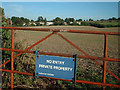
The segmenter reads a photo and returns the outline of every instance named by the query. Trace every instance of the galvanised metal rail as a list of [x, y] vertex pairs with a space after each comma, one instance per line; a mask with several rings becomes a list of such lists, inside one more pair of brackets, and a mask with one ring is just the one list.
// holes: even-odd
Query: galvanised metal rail
[[[10, 59], [2, 64], [1, 66], [0, 64], [0, 67], [4, 66], [6, 64], [11, 61], [11, 70], [1, 69], [0, 70], [0, 71], [9, 72], [11, 73], [11, 88], [13, 88], [13, 77], [14, 79], [13, 73], [15, 73], [27, 75], [34, 76], [34, 75], [35, 74], [31, 73], [16, 71], [14, 69], [14, 63], [13, 65], [14, 59], [18, 56], [19, 56], [23, 53], [35, 53], [35, 51], [27, 51], [32, 48], [38, 44], [45, 40], [54, 34], [56, 34], [62, 38], [71, 45], [83, 53], [85, 55], [77, 55], [78, 59], [79, 58], [89, 59], [93, 61], [100, 66], [103, 67], [103, 80], [102, 84], [101, 82], [95, 82], [80, 80], [76, 80], [77, 83], [83, 83], [97, 85], [103, 86], [103, 89], [105, 89], [105, 86], [120, 88], [120, 85], [111, 84], [107, 84], [106, 81], [106, 71], [113, 76], [118, 80], [120, 81], [120, 78], [113, 73], [109, 70], [106, 68], [107, 62], [107, 61], [120, 62], [120, 59], [110, 58], [106, 57], [109, 55], [107, 55], [108, 49], [108, 35], [120, 35], [120, 32], [108, 32], [98, 31], [94, 31], [78, 30], [67, 30], [55, 29], [39, 28], [31, 28], [15, 27], [0, 27], [2, 29], [7, 29], [12, 30], [12, 41], [11, 45], [12, 43], [11, 49], [5, 48], [0, 48], [0, 50], [11, 51], [11, 59]], [[104, 57], [95, 57], [91, 56], [85, 52], [77, 46], [62, 35], [59, 32], [77, 33], [94, 34], [100, 34], [104, 35]], [[43, 38], [26, 49], [24, 50], [20, 50], [14, 49], [14, 30], [25, 30], [30, 31], [28, 30], [33, 31], [48, 31], [52, 32], [52, 33]], [[60, 56], [69, 57], [73, 57], [73, 55], [69, 54], [57, 53], [45, 52], [41, 52], [42, 55], [47, 55]], [[72, 81], [70, 80], [55, 78], [54, 78], [39, 76], [43, 78], [48, 78], [53, 79], [67, 81]], [[103, 65], [97, 61], [95, 60], [99, 60], [103, 61]], [[20, 53], [14, 56], [14, 52], [20, 52]]]

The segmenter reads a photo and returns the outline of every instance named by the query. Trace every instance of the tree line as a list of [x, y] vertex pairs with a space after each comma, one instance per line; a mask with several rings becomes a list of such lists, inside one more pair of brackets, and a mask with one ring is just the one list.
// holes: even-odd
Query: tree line
[[[120, 17], [118, 18], [113, 17], [111, 18], [106, 19], [94, 20], [91, 18], [90, 18], [86, 20], [80, 19], [82, 18], [78, 19], [72, 18], [73, 17], [63, 19], [59, 17], [57, 17], [54, 19], [50, 21], [49, 21], [45, 18], [42, 16], [38, 16], [37, 20], [31, 20], [27, 18], [23, 17], [18, 17], [14, 16], [10, 18], [6, 18], [5, 20], [4, 13], [4, 9], [1, 9], [2, 14], [3, 12], [2, 22], [3, 20], [2, 25], [3, 26], [5, 26], [7, 24], [9, 26], [35, 26], [50, 25], [72, 25], [81, 26], [79, 25], [84, 26], [93, 26], [101, 28], [108, 27], [120, 27], [119, 23], [118, 23], [120, 19]], [[47, 24], [48, 22], [52, 22], [51, 24]]]
[[[12, 18], [11, 16], [12, 25], [15, 26], [23, 26], [25, 23], [25, 26], [31, 26], [29, 25], [33, 26], [36, 25], [37, 26], [46, 25], [47, 22], [53, 22], [53, 25], [65, 25], [65, 21], [67, 25], [77, 25], [76, 21], [77, 22], [82, 21], [82, 19], [75, 20], [74, 18], [66, 18], [65, 20], [60, 18], [61, 17], [56, 17], [56, 18], [50, 21], [49, 21], [45, 18], [44, 18], [41, 16], [38, 17], [36, 21], [34, 20], [30, 20], [26, 18], [22, 17], [17, 17], [13, 16]], [[41, 22], [45, 23], [43, 24], [39, 23]]]
[[[116, 21], [120, 20], [120, 17], [118, 18], [113, 17], [108, 19], [104, 19], [96, 20], [90, 19], [92, 18], [85, 20], [81, 19], [77, 19], [77, 20], [73, 18], [67, 18], [63, 19], [59, 17], [57, 17], [54, 19], [50, 21], [49, 21], [45, 18], [44, 18], [41, 16], [38, 17], [36, 21], [34, 20], [30, 20], [26, 18], [22, 17], [18, 17], [12, 16], [14, 17], [11, 17], [13, 27], [14, 26], [24, 26], [22, 25], [27, 26], [39, 26], [46, 25], [47, 22], [53, 22], [53, 25], [92, 25], [93, 23], [91, 22], [96, 21], [110, 21], [108, 22]], [[79, 23], [77, 22], [81, 22], [81, 24]]]

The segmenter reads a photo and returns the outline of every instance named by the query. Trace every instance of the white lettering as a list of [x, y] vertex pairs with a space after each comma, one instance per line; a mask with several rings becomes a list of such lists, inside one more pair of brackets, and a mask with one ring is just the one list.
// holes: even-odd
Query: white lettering
[[52, 66], [51, 65], [47, 65], [39, 64], [39, 68], [45, 68], [52, 69]]
[[54, 66], [53, 69], [61, 70], [66, 71], [72, 71], [72, 68], [66, 67]]
[[46, 60], [46, 62], [52, 64], [50, 63], [55, 64], [60, 64], [64, 65], [64, 61], [60, 61], [52, 60]]
[[54, 74], [46, 73], [44, 73], [40, 72], [39, 74], [45, 75], [54, 76]]
[[52, 63], [52, 61], [50, 60], [46, 60], [47, 63]]
[[39, 64], [39, 68], [40, 68], [53, 69], [66, 71], [72, 71], [72, 68], [68, 67], [63, 67], [57, 66], [47, 65]]

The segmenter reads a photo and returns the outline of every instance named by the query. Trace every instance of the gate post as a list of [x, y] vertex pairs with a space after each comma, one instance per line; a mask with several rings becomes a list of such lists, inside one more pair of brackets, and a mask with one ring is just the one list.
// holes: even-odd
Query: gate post
[[[104, 34], [104, 58], [107, 58], [108, 50], [108, 35], [106, 34]], [[103, 84], [107, 83], [106, 82], [106, 69], [107, 61], [103, 61]], [[105, 87], [102, 88], [105, 89]]]
[[13, 82], [14, 78], [13, 74], [14, 66], [14, 57], [13, 59], [14, 50], [13, 52], [14, 46], [14, 30], [12, 28], [12, 34], [11, 32], [12, 36], [11, 49], [12, 49], [11, 52], [11, 89], [13, 89]]

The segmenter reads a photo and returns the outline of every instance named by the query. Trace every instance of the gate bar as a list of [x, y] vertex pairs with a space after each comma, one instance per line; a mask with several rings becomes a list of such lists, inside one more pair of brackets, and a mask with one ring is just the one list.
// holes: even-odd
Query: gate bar
[[[61, 34], [57, 33], [57, 35], [61, 37], [71, 45], [81, 52], [85, 55], [90, 58], [92, 56], [89, 55], [77, 46], [66, 38]], [[96, 64], [101, 65], [100, 63], [93, 59], [93, 60]]]
[[[65, 32], [72, 32], [72, 33], [103, 34], [106, 35], [109, 34], [109, 35], [119, 35], [120, 33], [116, 33], [116, 32], [101, 32], [101, 31], [93, 31], [93, 32], [89, 31], [88, 32], [86, 31], [85, 32], [80, 30], [74, 30], [74, 31], [73, 30], [67, 30], [67, 31], [65, 30]], [[13, 62], [14, 60], [13, 61], [14, 58], [12, 54], [14, 52], [13, 50], [14, 50], [14, 46], [11, 47], [12, 50], [11, 50], [11, 62]], [[105, 67], [104, 69], [104, 76], [102, 76], [106, 78], [106, 71], [107, 69], [106, 69], [106, 63], [104, 63], [104, 67]], [[15, 44], [13, 42], [15, 41], [13, 39], [14, 39], [14, 35], [13, 35], [14, 33], [12, 32], [12, 43], [13, 45]], [[14, 63], [11, 63], [11, 75], [14, 73], [12, 72], [14, 69], [12, 66]], [[61, 32], [60, 28], [59, 30], [58, 29], [54, 29], [52, 31], [54, 31], [54, 32]], [[86, 56], [89, 59], [93, 58], [91, 56]], [[104, 82], [105, 82], [105, 79], [103, 80], [103, 84], [104, 84], [103, 86], [106, 84]], [[21, 53], [17, 54], [15, 58], [17, 57], [17, 55], [19, 56], [19, 54], [21, 55]], [[42, 29], [41, 30], [38, 28], [38, 31], [43, 31]], [[104, 57], [105, 59], [109, 59], [107, 57]], [[11, 82], [12, 82], [12, 76], [11, 76]], [[35, 45], [32, 45], [34, 47]], [[106, 62], [106, 60], [103, 61]], [[45, 29], [47, 31], [47, 29]], [[64, 30], [62, 32], [64, 32]], [[51, 29], [50, 29], [51, 32]], [[99, 57], [96, 57], [99, 58]], [[102, 60], [103, 60], [103, 57]], [[12, 84], [11, 87], [12, 87]], [[13, 29], [12, 30], [13, 31]], [[106, 36], [105, 37], [106, 38]], [[109, 71], [109, 72], [111, 72]], [[9, 27], [8, 27], [9, 28]], [[12, 28], [13, 28], [13, 27]], [[25, 29], [25, 28], [24, 28]], [[21, 29], [20, 30], [21, 30]], [[108, 42], [107, 42], [108, 43]], [[107, 44], [108, 45], [108, 44]], [[105, 47], [106, 48], [106, 47]], [[108, 47], [107, 47], [108, 48]], [[29, 49], [29, 48], [28, 48]], [[25, 51], [26, 51], [26, 50]], [[118, 59], [119, 60], [119, 59]], [[8, 60], [9, 61], [9, 60]], [[6, 63], [6, 62], [5, 63]]]
[[64, 30], [59, 29], [55, 29], [43, 28], [30, 28], [16, 27], [0, 27], [0, 28], [5, 29], [10, 29], [11, 30], [12, 29], [17, 30], [21, 30], [34, 31], [46, 31], [59, 32], [63, 32], [76, 33], [80, 33], [93, 34], [102, 34], [115, 35], [120, 35], [120, 32], [109, 32], [99, 31], [95, 31], [81, 30], [68, 30], [62, 29]]
[[[83, 50], [81, 50], [80, 48], [66, 38], [62, 34], [56, 33], [58, 36], [62, 37], [66, 41], [74, 47], [86, 55], [87, 57], [90, 57], [88, 58], [89, 59], [92, 57], [83, 51]], [[105, 54], [104, 55], [106, 55], [104, 56], [105, 59], [107, 59], [107, 60], [104, 60], [105, 62], [106, 63], [106, 61], [108, 60], [108, 57], [105, 57], [105, 56], [107, 56], [107, 51], [105, 51], [106, 50], [108, 49], [108, 37], [107, 34], [104, 34], [105, 35], [105, 43], [104, 43], [104, 47], [105, 49], [104, 49], [104, 52]], [[106, 70], [108, 71], [108, 73], [109, 73], [114, 76], [114, 77], [120, 81], [120, 79], [114, 74], [109, 70], [107, 68], [105, 68], [105, 72]], [[95, 62], [95, 63], [98, 64], [99, 66], [102, 66], [102, 64], [97, 61], [95, 59], [90, 59]], [[103, 66], [105, 66], [106, 67], [106, 64], [104, 65]], [[98, 60], [100, 60], [99, 58]], [[105, 75], [105, 73], [104, 74]], [[107, 38], [106, 37], [107, 37]], [[104, 72], [104, 71], [103, 71]], [[104, 77], [104, 76], [103, 77]], [[105, 80], [104, 81], [105, 81]]]
[[[116, 61], [114, 62], [120, 62], [120, 59], [108, 58], [98, 57], [90, 56], [90, 57], [82, 55], [77, 55], [78, 58], [90, 59], [94, 60], [92, 59], [96, 60], [95, 59], [103, 61], [114, 61], [112, 62]], [[74, 55], [70, 54], [58, 53], [46, 52], [42, 52], [41, 50], [41, 54], [44, 55], [48, 55], [59, 56], [68, 57], [72, 57]], [[28, 51], [15, 49], [13, 50], [5, 48], [0, 48], [0, 50], [11, 51], [17, 52], [28, 53], [33, 53], [34, 55], [35, 51]], [[101, 65], [101, 64], [100, 63], [100, 65]]]
[[[113, 61], [120, 62], [120, 59], [109, 58], [95, 57], [90, 57], [90, 58], [86, 56], [80, 55], [78, 55], [78, 58], [91, 59], [93, 60], [94, 59], [108, 61]], [[68, 54], [58, 53], [46, 52], [42, 52], [40, 53], [44, 55], [48, 55], [61, 56], [68, 57], [72, 57], [72, 55]], [[20, 50], [14, 49], [13, 51], [17, 52], [28, 53], [33, 53], [33, 55], [35, 51], [30, 51]], [[106, 69], [108, 72], [110, 74], [116, 78], [116, 79], [120, 81], [119, 77], [117, 76], [109, 70], [107, 69]], [[11, 49], [4, 48], [0, 48], [0, 50], [12, 51], [11, 50]], [[101, 64], [98, 66], [103, 66]], [[1, 66], [1, 65], [0, 64], [0, 66]]]
[[[36, 45], [40, 43], [45, 40], [52, 35], [54, 35], [52, 33], [48, 35], [34, 44], [26, 49], [24, 50], [26, 51], [30, 49]], [[5, 62], [1, 65], [0, 66], [1, 67], [9, 62], [10, 62], [10, 58], [9, 60]], [[21, 55], [23, 53], [20, 53], [18, 54], [13, 57], [15, 60], [16, 57]]]
[[77, 49], [85, 55], [88, 56], [90, 56], [86, 53], [81, 49], [73, 43], [66, 38], [61, 34], [59, 33], [55, 33], [66, 41], [71, 45]]
[[[107, 58], [108, 50], [108, 35], [106, 33], [104, 36], [104, 57]], [[103, 82], [105, 85], [106, 81], [106, 71], [107, 61], [103, 61]], [[105, 89], [105, 87], [102, 88]]]
[[[104, 86], [108, 86], [113, 87], [120, 88], [120, 85], [110, 84], [105, 84], [98, 82], [94, 82], [81, 80], [76, 80], [77, 83], [82, 83], [91, 84]], [[15, 73], [27, 75], [33, 76], [35, 74], [31, 73], [24, 72], [18, 71], [12, 71], [13, 73]], [[62, 79], [49, 77], [38, 76], [42, 78], [56, 79], [57, 80], [67, 81], [71, 81], [72, 80]], [[11, 71], [9, 70], [4, 69], [0, 69], [0, 71], [11, 72]]]
[[[11, 51], [11, 71], [15, 70], [14, 69], [14, 58], [13, 57], [14, 53], [15, 52]], [[11, 49], [14, 49], [14, 31], [13, 28], [11, 33], [12, 35], [12, 39], [11, 46], [12, 44]], [[13, 88], [13, 83], [14, 77], [12, 71], [11, 73], [11, 88]]]
[[[104, 48], [104, 57], [107, 58], [108, 50], [108, 35], [105, 34], [104, 37], [105, 35]], [[106, 83], [106, 67], [107, 61], [103, 61], [103, 65], [104, 63], [103, 68], [104, 66], [103, 73], [103, 83]]]

